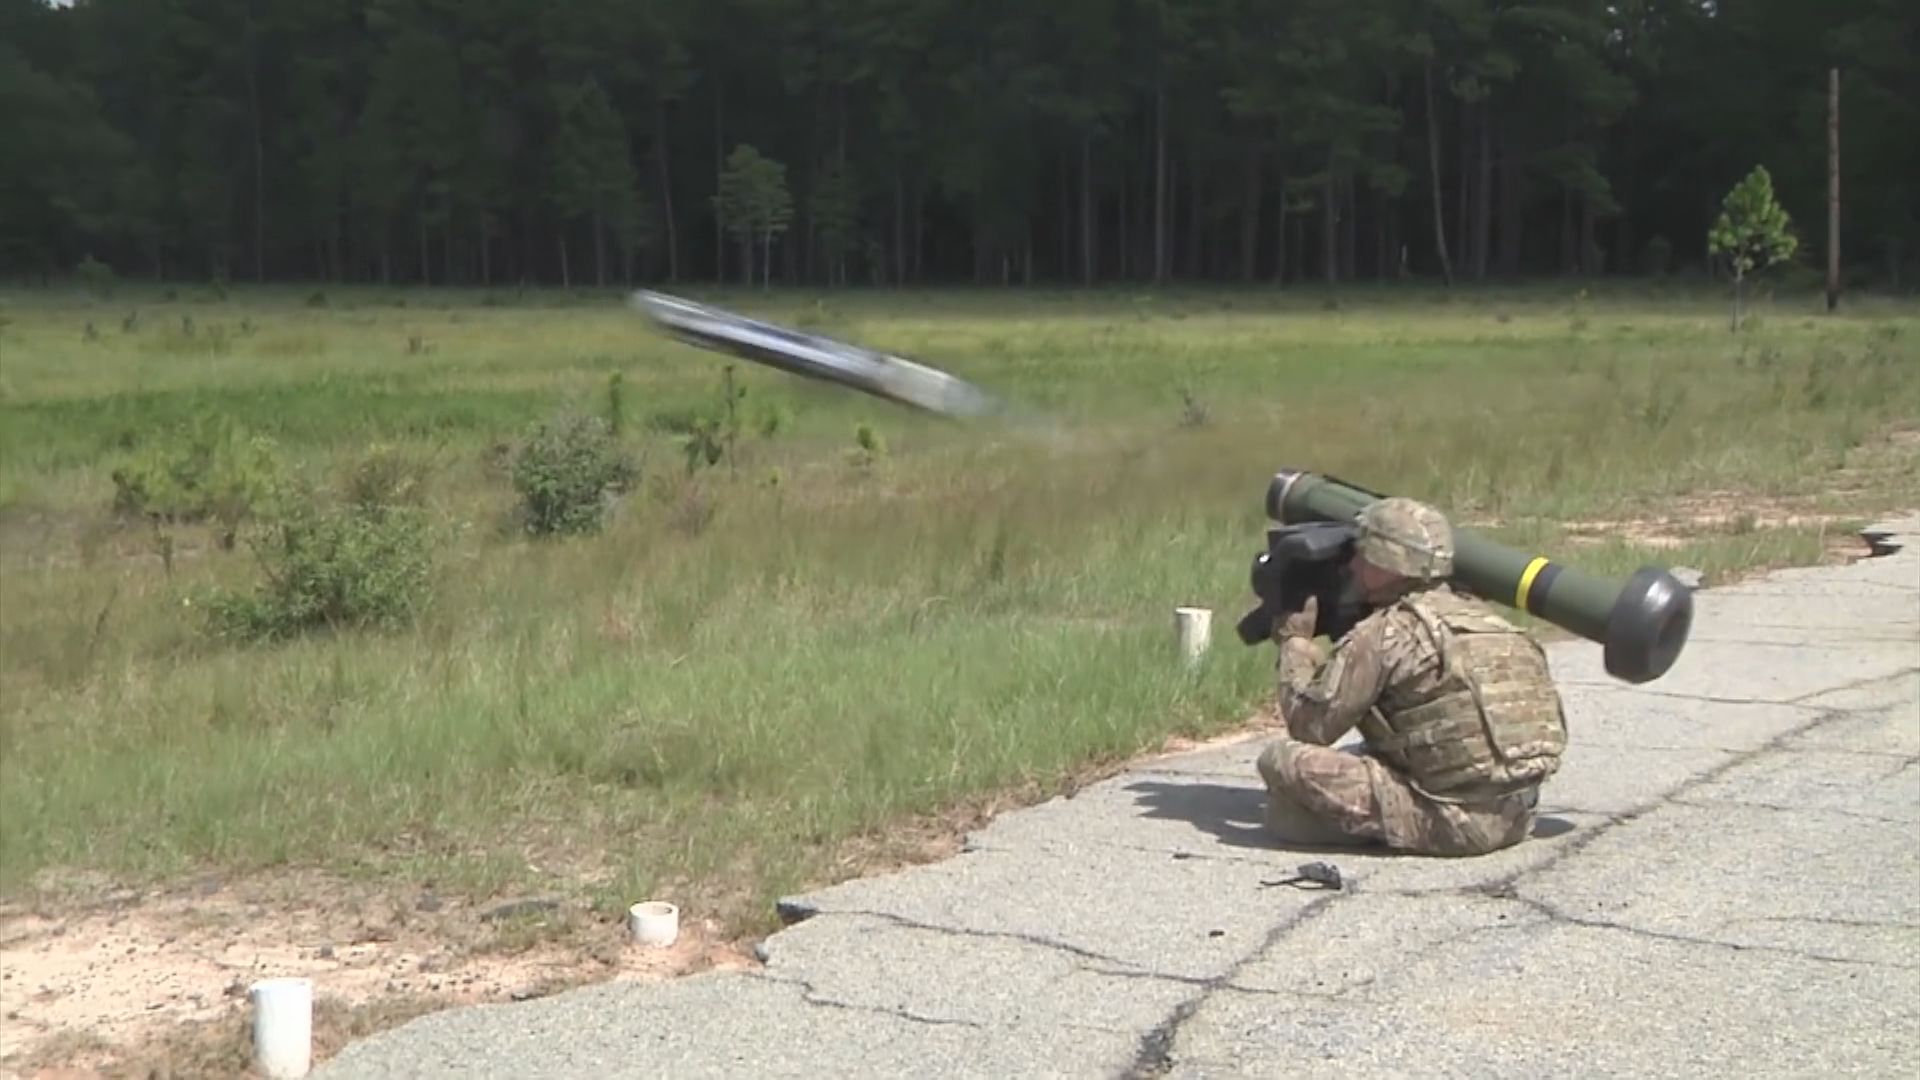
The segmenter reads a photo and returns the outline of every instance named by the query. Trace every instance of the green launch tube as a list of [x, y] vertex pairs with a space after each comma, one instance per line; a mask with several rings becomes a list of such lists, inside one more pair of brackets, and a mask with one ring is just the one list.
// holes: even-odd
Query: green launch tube
[[[1604, 668], [1615, 677], [1634, 684], [1656, 680], [1675, 663], [1687, 640], [1692, 617], [1692, 592], [1668, 571], [1647, 565], [1622, 581], [1596, 577], [1547, 558], [1510, 549], [1456, 525], [1452, 584], [1477, 596], [1538, 617], [1603, 646]], [[1268, 518], [1283, 525], [1315, 521], [1347, 523], [1363, 508], [1385, 497], [1331, 477], [1284, 469], [1274, 476], [1266, 497]]]

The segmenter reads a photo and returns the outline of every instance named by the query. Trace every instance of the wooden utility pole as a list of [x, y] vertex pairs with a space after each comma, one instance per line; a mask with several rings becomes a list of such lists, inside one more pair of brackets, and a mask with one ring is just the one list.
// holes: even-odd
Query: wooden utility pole
[[1828, 202], [1828, 256], [1826, 304], [1828, 312], [1836, 310], [1840, 288], [1839, 103], [1839, 72], [1837, 66], [1829, 71], [1828, 163], [1829, 171]]
[[1442, 194], [1440, 186], [1440, 162], [1439, 139], [1437, 129], [1438, 119], [1434, 111], [1434, 103], [1431, 55], [1426, 60], [1424, 72], [1424, 86], [1436, 248], [1445, 283], [1450, 289], [1453, 279], [1442, 209]]
[[1167, 142], [1165, 112], [1166, 100], [1164, 78], [1158, 78], [1156, 84], [1156, 162], [1154, 208], [1154, 266], [1152, 280], [1157, 286], [1164, 283], [1168, 264], [1166, 239], [1168, 210], [1166, 206], [1167, 170]]

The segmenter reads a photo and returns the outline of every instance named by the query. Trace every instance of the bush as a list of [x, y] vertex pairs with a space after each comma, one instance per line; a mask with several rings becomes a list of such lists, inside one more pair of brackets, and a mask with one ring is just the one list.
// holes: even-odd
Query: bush
[[855, 445], [847, 451], [848, 460], [858, 468], [871, 468], [887, 456], [887, 448], [883, 437], [869, 424], [862, 422], [857, 425], [854, 434]]
[[521, 499], [526, 528], [539, 536], [595, 532], [601, 527], [610, 497], [627, 491], [638, 476], [638, 468], [601, 418], [578, 413], [568, 413], [540, 425], [515, 456], [511, 479]]
[[377, 517], [391, 507], [418, 507], [424, 503], [427, 468], [426, 463], [393, 447], [377, 444], [348, 468], [343, 483], [344, 493], [347, 503], [369, 516]]
[[252, 641], [285, 639], [307, 631], [397, 627], [411, 620], [426, 603], [430, 587], [432, 542], [424, 512], [414, 506], [302, 503], [266, 525], [252, 544], [265, 570], [266, 582], [251, 595], [228, 592], [215, 593], [207, 602], [212, 632], [223, 639]]
[[230, 421], [202, 417], [174, 432], [168, 440], [135, 453], [112, 471], [114, 511], [168, 523], [190, 523], [214, 519], [224, 526], [222, 545], [231, 548], [240, 522], [269, 509], [284, 478], [283, 465], [272, 439], [251, 433]]

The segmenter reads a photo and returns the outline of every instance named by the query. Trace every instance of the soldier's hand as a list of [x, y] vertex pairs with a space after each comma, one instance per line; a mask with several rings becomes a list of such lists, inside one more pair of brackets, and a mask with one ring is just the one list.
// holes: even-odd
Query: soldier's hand
[[1316, 631], [1318, 610], [1317, 597], [1309, 597], [1300, 611], [1290, 615], [1280, 622], [1275, 631], [1276, 639], [1283, 640], [1294, 637], [1311, 639]]

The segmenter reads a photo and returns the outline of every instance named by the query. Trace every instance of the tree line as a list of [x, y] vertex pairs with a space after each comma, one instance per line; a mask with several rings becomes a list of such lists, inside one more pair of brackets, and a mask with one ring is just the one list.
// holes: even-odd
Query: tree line
[[1707, 236], [1728, 190], [1757, 165], [1767, 169], [1800, 237], [1800, 258], [1825, 265], [1829, 68], [1842, 72], [1842, 252], [1850, 277], [1896, 284], [1920, 244], [1920, 4], [1905, 0], [666, 0], [0, 0], [0, 270], [15, 279], [67, 274], [80, 262], [159, 279], [490, 284], [717, 280], [833, 284], [1445, 279], [1713, 270]]

